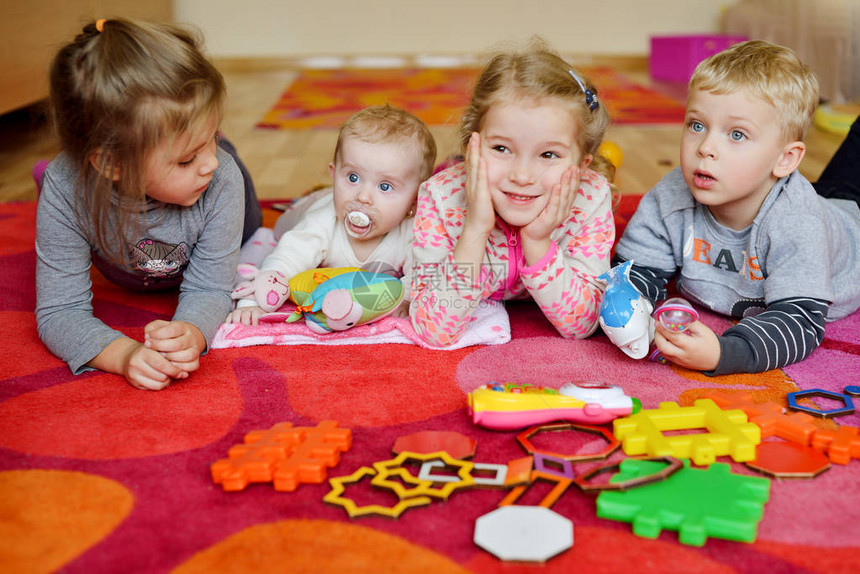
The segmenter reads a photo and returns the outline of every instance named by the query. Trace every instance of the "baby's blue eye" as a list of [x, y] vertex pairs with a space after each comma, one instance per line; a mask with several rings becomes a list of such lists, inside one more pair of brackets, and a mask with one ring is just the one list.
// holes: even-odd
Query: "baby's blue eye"
[[701, 122], [693, 120], [689, 124], [689, 129], [695, 133], [699, 133], [703, 131], [704, 131], [705, 127]]
[[384, 182], [379, 185], [379, 189], [384, 192], [387, 192], [393, 189], [392, 185], [390, 183]]
[[734, 141], [740, 141], [746, 138], [746, 135], [742, 132], [738, 130], [732, 130], [730, 133], [730, 138]]
[[354, 173], [350, 173], [347, 177], [348, 177], [348, 181], [352, 183], [356, 183], [360, 180], [359, 179], [358, 175]]

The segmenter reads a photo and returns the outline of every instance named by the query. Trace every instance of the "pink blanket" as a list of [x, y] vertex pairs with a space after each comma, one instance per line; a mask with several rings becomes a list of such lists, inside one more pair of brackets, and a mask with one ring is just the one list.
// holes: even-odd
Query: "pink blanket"
[[[333, 345], [395, 343], [418, 345], [425, 348], [435, 348], [423, 341], [414, 330], [408, 318], [387, 317], [375, 322], [343, 331], [321, 334], [314, 333], [301, 321], [294, 323], [283, 322], [292, 310], [283, 308], [284, 312], [264, 316], [259, 325], [252, 326], [231, 324], [221, 325], [212, 344], [213, 349], [242, 347], [258, 345], [301, 345], [306, 344]], [[502, 303], [487, 301], [478, 308], [469, 328], [460, 340], [445, 349], [457, 349], [477, 345], [497, 345], [510, 341], [511, 333], [508, 314]]]

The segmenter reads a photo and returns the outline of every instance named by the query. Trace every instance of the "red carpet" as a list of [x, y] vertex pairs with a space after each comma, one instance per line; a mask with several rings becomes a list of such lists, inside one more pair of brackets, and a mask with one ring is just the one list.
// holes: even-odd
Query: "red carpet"
[[[336, 129], [350, 116], [364, 107], [389, 103], [412, 112], [430, 125], [457, 125], [463, 109], [470, 99], [471, 90], [479, 71], [474, 69], [340, 69], [336, 70], [303, 70], [257, 127], [277, 129]], [[681, 123], [685, 109], [683, 104], [663, 94], [635, 83], [610, 68], [598, 67], [581, 69], [598, 87], [601, 101], [606, 105], [615, 125]]]
[[[826, 343], [802, 364], [762, 374], [713, 378], [663, 365], [629, 360], [600, 336], [579, 342], [560, 339], [533, 304], [511, 304], [512, 341], [504, 345], [444, 352], [404, 345], [261, 347], [212, 351], [192, 378], [157, 394], [135, 390], [118, 376], [94, 373], [76, 377], [37, 340], [34, 318], [34, 203], [0, 204], [0, 336], [4, 352], [0, 358], [0, 572], [314, 572], [576, 572], [835, 573], [860, 571], [860, 461], [836, 465], [812, 480], [774, 480], [754, 544], [711, 539], [701, 548], [679, 544], [677, 532], [665, 531], [654, 541], [633, 535], [631, 525], [596, 517], [595, 498], [571, 486], [552, 508], [574, 523], [574, 547], [540, 566], [504, 563], [472, 543], [475, 519], [494, 510], [507, 491], [484, 489], [457, 490], [446, 500], [411, 509], [396, 519], [373, 516], [349, 519], [343, 508], [322, 502], [330, 483], [299, 485], [294, 492], [277, 492], [271, 484], [254, 484], [239, 492], [224, 492], [210, 477], [210, 467], [248, 434], [288, 420], [297, 427], [313, 427], [329, 419], [352, 431], [352, 445], [327, 477], [343, 477], [375, 462], [391, 460], [396, 439], [423, 430], [456, 431], [477, 441], [474, 462], [503, 464], [526, 455], [511, 432], [493, 432], [473, 426], [466, 413], [466, 392], [490, 380], [555, 386], [577, 378], [616, 383], [651, 410], [664, 400], [688, 405], [711, 389], [746, 390], [757, 400], [785, 401], [785, 392], [816, 387], [835, 390], [860, 383], [860, 313], [828, 326]], [[97, 276], [94, 306], [97, 315], [136, 338], [150, 319], [170, 317], [173, 296], [140, 296], [110, 286]], [[396, 503], [390, 491], [370, 489], [364, 481], [345, 490], [358, 506]], [[817, 422], [818, 429], [858, 427], [858, 415]], [[544, 494], [537, 484], [519, 503], [536, 504]], [[704, 320], [720, 330], [728, 321], [705, 313]], [[734, 473], [760, 476], [742, 465], [731, 463]], [[622, 214], [631, 211], [635, 198], [621, 203]], [[574, 465], [577, 475], [589, 463]]]

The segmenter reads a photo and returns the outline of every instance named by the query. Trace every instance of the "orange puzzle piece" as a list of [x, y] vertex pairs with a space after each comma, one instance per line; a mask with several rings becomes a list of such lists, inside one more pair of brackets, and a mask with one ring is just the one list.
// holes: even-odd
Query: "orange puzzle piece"
[[551, 508], [570, 486], [573, 482], [573, 479], [549, 473], [533, 470], [530, 474], [530, 479], [528, 484], [516, 486], [498, 503], [499, 507], [514, 505], [519, 498], [538, 480], [542, 480], [554, 484], [551, 490], [544, 497], [538, 505], [547, 508]]
[[772, 436], [776, 436], [801, 445], [810, 445], [813, 436], [818, 429], [813, 423], [813, 416], [800, 412], [786, 413], [780, 405], [772, 402], [757, 403], [753, 402], [751, 393], [741, 392], [713, 391], [703, 396], [712, 399], [721, 409], [738, 409], [743, 411], [747, 414], [749, 422], [753, 422], [761, 428], [761, 435], [762, 439]]
[[334, 421], [322, 421], [315, 427], [295, 427], [289, 422], [276, 424], [271, 429], [253, 431], [245, 435], [244, 444], [236, 445], [229, 450], [228, 458], [219, 460], [211, 465], [212, 479], [217, 484], [221, 484], [225, 491], [241, 491], [250, 483], [273, 482], [275, 490], [292, 492], [302, 483], [322, 483], [326, 478], [326, 468], [335, 466], [340, 461], [340, 453], [349, 450], [352, 440], [351, 429], [338, 428], [338, 423]]
[[845, 465], [849, 464], [851, 458], [856, 458], [860, 459], [860, 431], [855, 427], [841, 426], [836, 430], [818, 430], [813, 437], [812, 442], [813, 447], [826, 453], [832, 462]]

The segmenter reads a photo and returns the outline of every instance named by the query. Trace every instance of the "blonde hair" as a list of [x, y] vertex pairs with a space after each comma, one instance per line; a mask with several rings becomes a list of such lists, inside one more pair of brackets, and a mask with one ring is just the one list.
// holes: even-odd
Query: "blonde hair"
[[536, 38], [522, 51], [500, 52], [492, 57], [475, 84], [471, 100], [463, 114], [459, 130], [461, 151], [465, 153], [471, 134], [481, 130], [484, 118], [492, 105], [504, 101], [511, 101], [526, 97], [539, 99], [554, 98], [566, 104], [573, 114], [577, 127], [577, 143], [583, 155], [588, 154], [593, 156], [591, 168], [602, 173], [610, 180], [611, 164], [597, 153], [610, 120], [609, 115], [602, 103], [593, 109], [586, 99], [586, 93], [576, 80], [581, 81], [585, 89], [596, 97], [599, 92], [587, 77], [574, 69], [540, 39]]
[[437, 153], [435, 139], [424, 122], [407, 111], [387, 105], [381, 106], [372, 106], [355, 113], [341, 126], [334, 154], [334, 161], [337, 162], [344, 138], [352, 137], [370, 143], [393, 142], [416, 142], [422, 155], [419, 171], [419, 179], [423, 182], [432, 175]]
[[[185, 132], [202, 130], [213, 114], [220, 123], [226, 86], [221, 75], [202, 53], [200, 40], [191, 33], [176, 26], [118, 19], [89, 23], [74, 40], [61, 48], [55, 56], [50, 68], [50, 95], [54, 123], [65, 151], [81, 167], [76, 193], [81, 200], [79, 216], [91, 218], [96, 245], [110, 261], [121, 263], [127, 259], [123, 240], [135, 213], [140, 213], [145, 202], [147, 157], [161, 142]], [[92, 166], [91, 157], [96, 157], [96, 166]]]
[[701, 90], [717, 94], [728, 94], [744, 90], [775, 107], [780, 118], [782, 133], [786, 141], [803, 140], [812, 120], [819, 98], [819, 83], [811, 69], [802, 62], [790, 48], [759, 40], [753, 40], [737, 44], [706, 59], [697, 66], [689, 83], [689, 92]]

